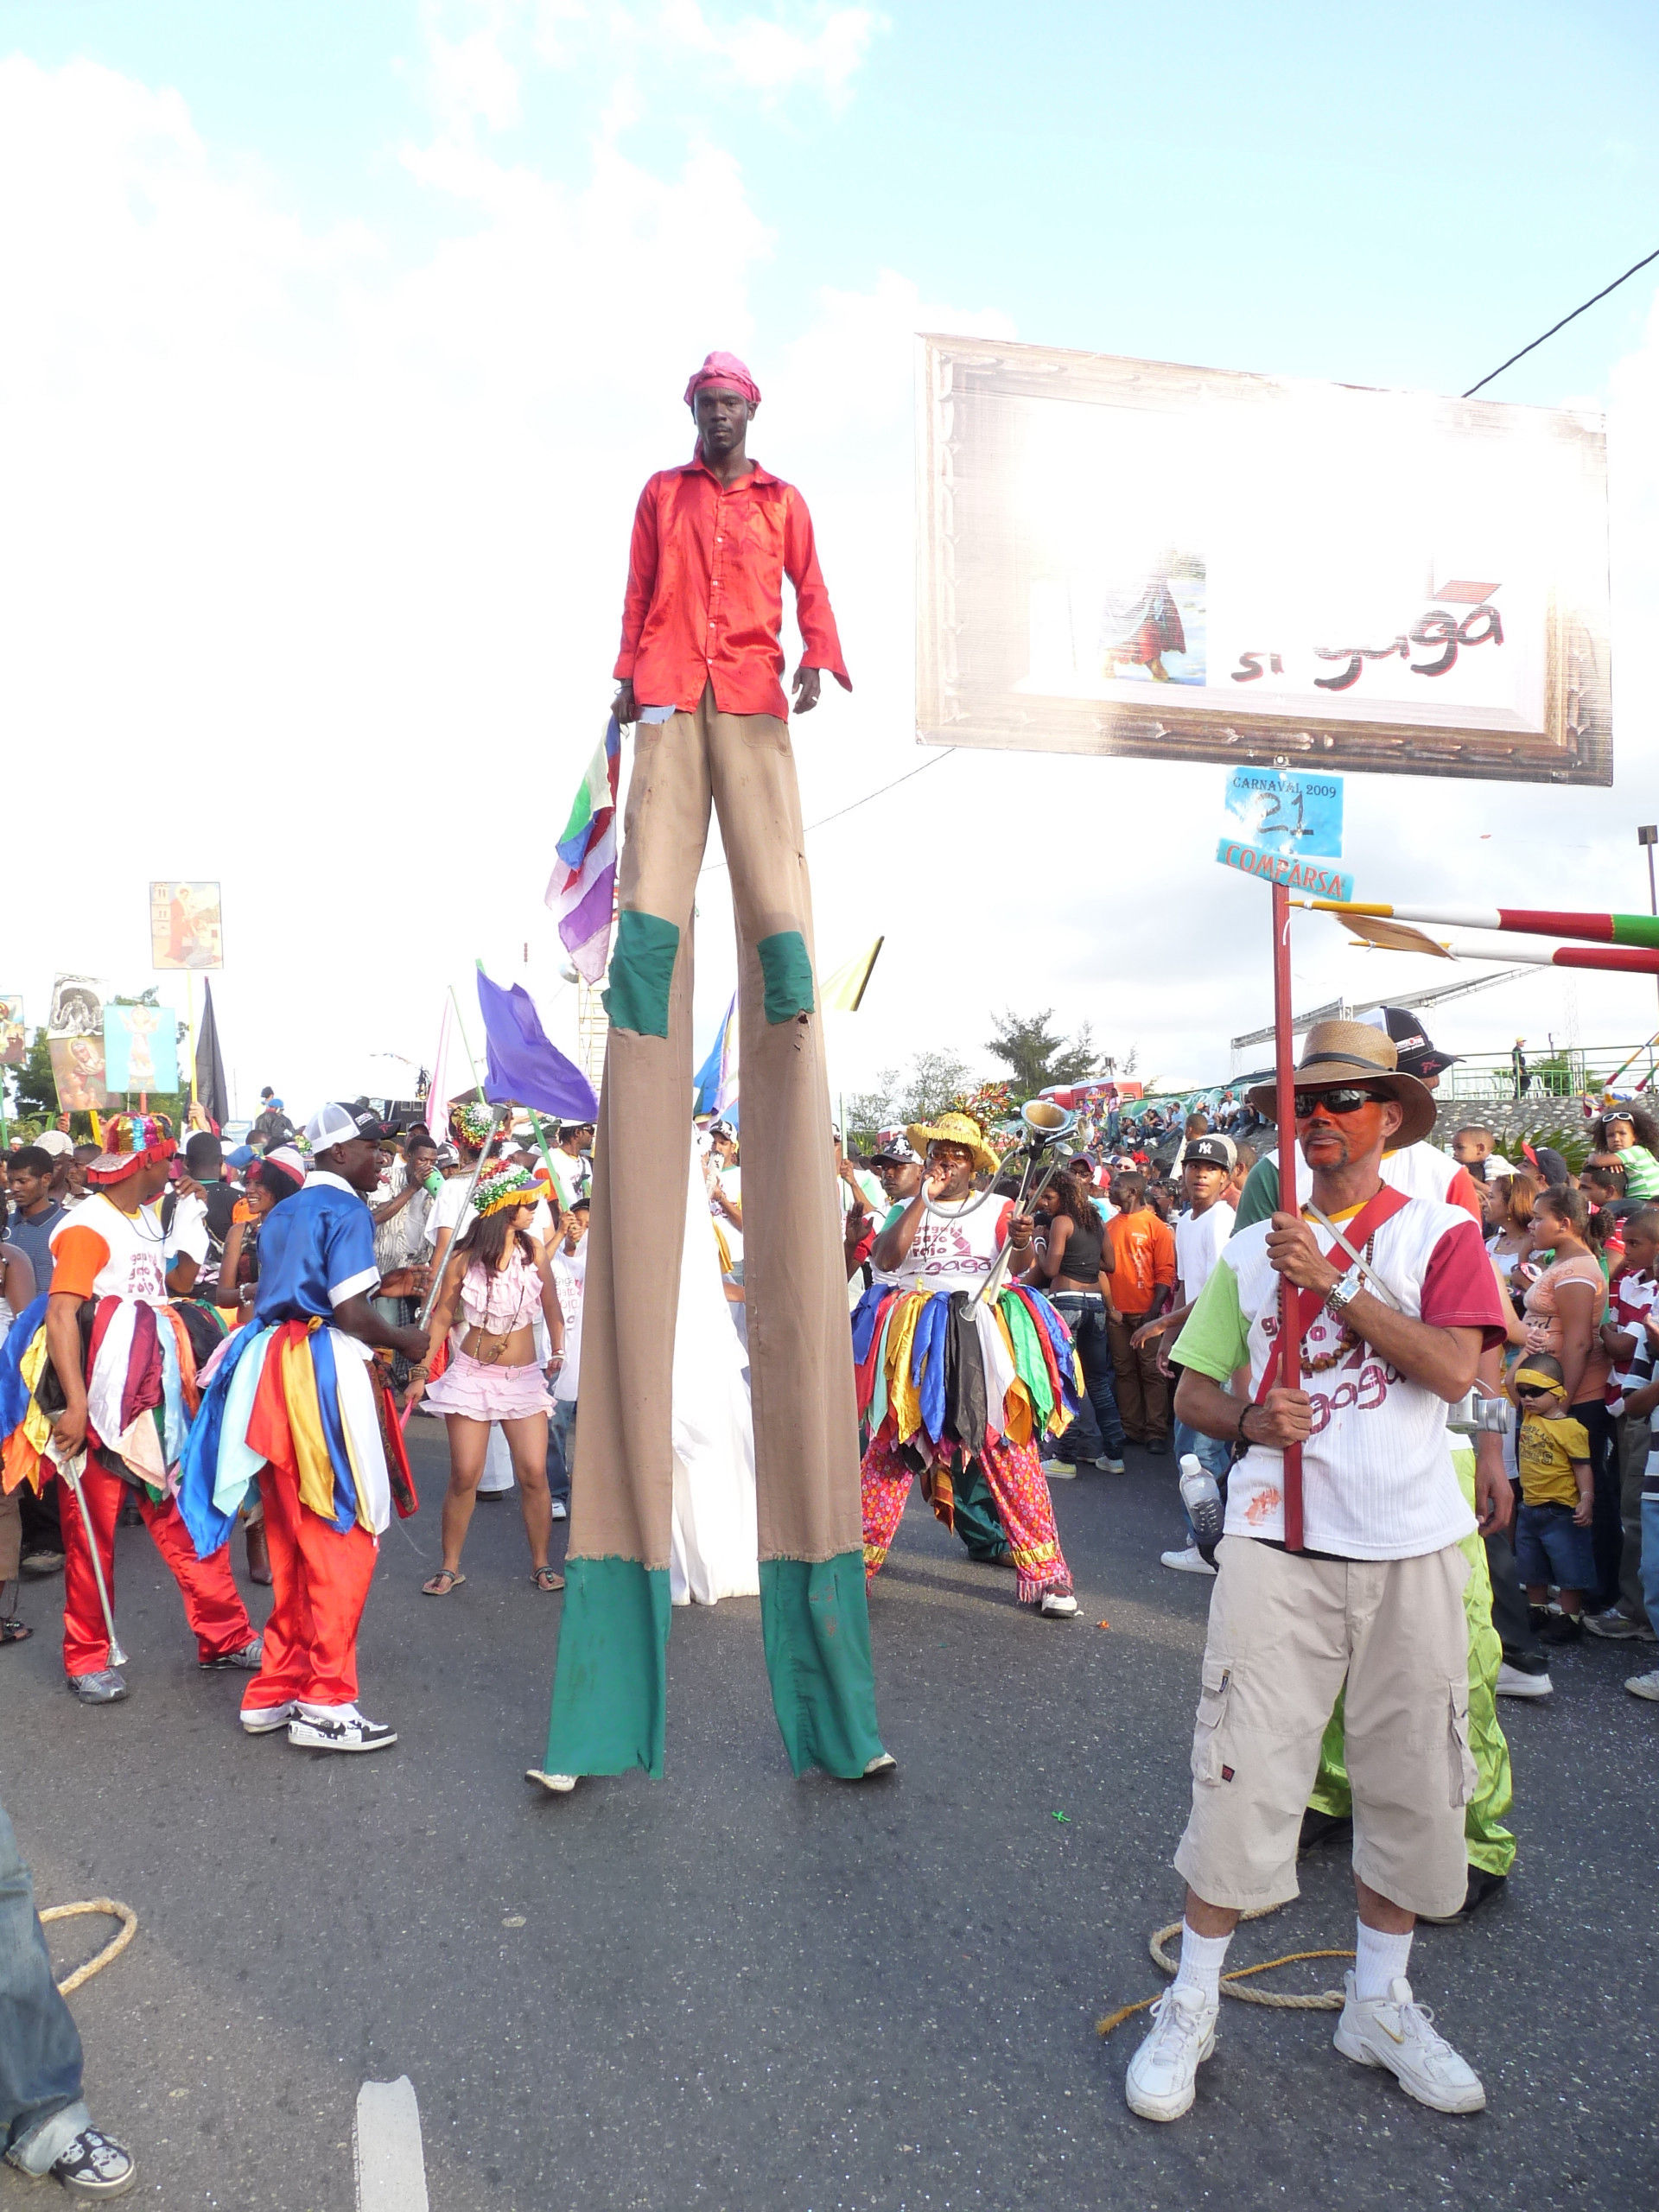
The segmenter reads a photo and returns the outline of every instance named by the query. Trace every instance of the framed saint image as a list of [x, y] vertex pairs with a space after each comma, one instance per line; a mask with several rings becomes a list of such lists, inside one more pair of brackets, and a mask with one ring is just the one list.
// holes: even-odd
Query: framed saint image
[[1285, 758], [1304, 767], [1605, 785], [1612, 781], [1605, 434], [1599, 415], [1290, 380], [997, 342], [927, 336], [919, 342], [918, 731], [925, 742], [1243, 763]]
[[59, 1106], [63, 1111], [92, 1110], [104, 1112], [117, 1107], [120, 1102], [106, 1087], [103, 1038], [96, 1034], [52, 1036], [48, 1043]]
[[220, 886], [216, 882], [151, 882], [149, 886], [152, 968], [160, 970], [217, 970], [223, 967]]
[[23, 996], [19, 992], [0, 992], [0, 1066], [20, 1066], [25, 1064], [28, 1056]]

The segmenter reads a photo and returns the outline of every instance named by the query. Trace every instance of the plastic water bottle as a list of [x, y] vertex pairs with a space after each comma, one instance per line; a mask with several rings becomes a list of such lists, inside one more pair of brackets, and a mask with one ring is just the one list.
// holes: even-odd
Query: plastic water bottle
[[1200, 1548], [1211, 1548], [1219, 1541], [1224, 1531], [1224, 1512], [1220, 1491], [1215, 1478], [1194, 1453], [1183, 1454], [1179, 1465], [1179, 1486], [1183, 1502]]

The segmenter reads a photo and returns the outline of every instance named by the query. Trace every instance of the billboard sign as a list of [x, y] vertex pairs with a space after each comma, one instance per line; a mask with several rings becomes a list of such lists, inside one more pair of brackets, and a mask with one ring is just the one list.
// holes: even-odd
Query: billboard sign
[[1283, 379], [989, 341], [931, 337], [922, 340], [918, 542], [918, 735], [936, 743], [1257, 764], [1605, 785], [1612, 777], [1605, 436], [1600, 415]]
[[159, 970], [215, 970], [223, 968], [220, 887], [217, 882], [150, 882], [149, 890], [152, 967]]

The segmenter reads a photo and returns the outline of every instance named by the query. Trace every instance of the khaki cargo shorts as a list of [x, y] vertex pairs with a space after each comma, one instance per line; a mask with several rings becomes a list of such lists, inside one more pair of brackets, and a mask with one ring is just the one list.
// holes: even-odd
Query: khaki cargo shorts
[[1173, 1863], [1197, 1895], [1211, 1904], [1245, 1910], [1276, 1905], [1297, 1896], [1296, 1855], [1300, 1821], [1317, 1770], [1322, 1736], [1345, 1681], [1345, 1761], [1353, 1789], [1354, 1869], [1363, 1883], [1402, 1908], [1427, 1916], [1449, 1915], [1463, 1904], [1467, 1879], [1463, 1813], [1477, 1783], [1470, 1745], [1467, 1632], [1461, 1594], [1469, 1569], [1458, 1545], [1421, 1557], [1376, 1562], [1319, 1560], [1293, 1555], [1256, 1541], [1229, 1535], [1219, 1547], [1192, 1758], [1193, 1808]]

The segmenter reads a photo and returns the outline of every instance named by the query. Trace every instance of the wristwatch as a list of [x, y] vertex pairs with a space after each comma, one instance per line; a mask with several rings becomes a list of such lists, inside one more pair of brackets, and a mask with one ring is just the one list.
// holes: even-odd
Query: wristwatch
[[1359, 1281], [1351, 1274], [1344, 1274], [1338, 1279], [1324, 1296], [1323, 1304], [1334, 1313], [1341, 1313], [1350, 1306], [1363, 1287]]

